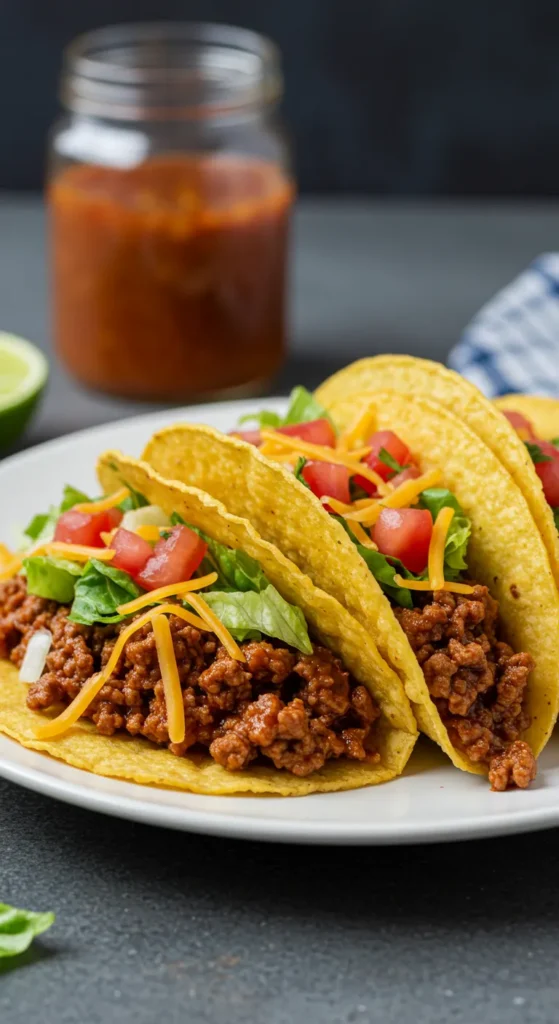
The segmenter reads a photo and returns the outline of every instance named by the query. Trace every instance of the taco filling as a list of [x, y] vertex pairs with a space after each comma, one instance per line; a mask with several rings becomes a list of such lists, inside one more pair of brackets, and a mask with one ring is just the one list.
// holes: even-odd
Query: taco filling
[[512, 409], [501, 408], [502, 413], [509, 421], [525, 445], [534, 465], [534, 469], [540, 480], [545, 498], [552, 511], [556, 527], [559, 532], [559, 437], [554, 438], [550, 441], [539, 438], [532, 423], [524, 414]]
[[498, 603], [484, 586], [469, 577], [467, 559], [471, 525], [453, 492], [445, 488], [442, 471], [422, 472], [419, 459], [393, 430], [375, 430], [375, 409], [370, 408], [347, 430], [339, 435], [327, 413], [304, 388], [295, 388], [287, 415], [282, 418], [271, 412], [256, 414], [256, 430], [234, 430], [232, 434], [259, 447], [263, 455], [291, 466], [296, 476], [343, 526], [387, 597], [422, 669], [429, 692], [453, 745], [472, 762], [486, 765], [493, 789], [526, 788], [536, 775], [536, 762], [530, 746], [520, 738], [531, 723], [525, 707], [527, 683], [534, 664], [530, 653], [516, 652], [501, 636]]
[[3, 550], [0, 577], [0, 657], [10, 659], [20, 670], [20, 679], [28, 684], [27, 705], [33, 712], [55, 709], [61, 713], [36, 727], [40, 739], [63, 735], [81, 716], [90, 719], [105, 737], [122, 731], [166, 747], [177, 756], [204, 751], [229, 772], [261, 763], [304, 777], [320, 769], [328, 760], [342, 758], [375, 764], [380, 761], [376, 739], [380, 710], [367, 688], [356, 681], [331, 651], [311, 641], [302, 611], [282, 598], [253, 557], [218, 543], [127, 488], [96, 502], [68, 487], [60, 506], [34, 518], [25, 531], [28, 548], [19, 557]]

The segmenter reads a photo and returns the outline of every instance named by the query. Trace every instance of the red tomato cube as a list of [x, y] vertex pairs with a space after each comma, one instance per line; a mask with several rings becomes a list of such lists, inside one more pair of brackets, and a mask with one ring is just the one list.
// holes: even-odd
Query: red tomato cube
[[336, 433], [331, 423], [326, 418], [320, 418], [315, 420], [281, 427], [277, 428], [277, 432], [289, 436], [298, 438], [306, 442], [321, 446], [334, 447], [336, 443]]
[[123, 528], [119, 528], [112, 539], [110, 546], [115, 551], [115, 555], [110, 565], [124, 571], [135, 577], [139, 574], [153, 554], [153, 549], [149, 543], [138, 535]]
[[145, 566], [136, 578], [136, 582], [147, 590], [153, 590], [165, 586], [189, 580], [202, 561], [207, 551], [207, 544], [194, 531], [183, 525], [178, 525], [172, 528], [168, 537], [157, 542], [150, 557]]
[[382, 554], [398, 558], [408, 570], [419, 575], [427, 567], [429, 547], [433, 530], [433, 521], [429, 511], [409, 508], [399, 509], [384, 508], [381, 512], [373, 530], [372, 537]]
[[379, 454], [382, 448], [401, 466], [405, 466], [409, 461], [410, 451], [406, 444], [392, 431], [388, 430], [378, 431], [368, 440], [367, 445], [373, 449], [362, 461], [378, 474], [385, 482], [394, 476], [395, 471], [379, 458]]
[[[342, 465], [318, 461], [308, 461], [302, 469], [302, 476], [314, 494], [319, 498], [325, 495], [336, 499], [347, 504], [350, 500], [349, 480], [350, 476], [350, 470]], [[325, 509], [330, 512], [334, 511], [326, 504]]]
[[76, 509], [71, 509], [61, 514], [57, 522], [53, 539], [58, 542], [95, 547], [100, 547], [104, 546], [101, 533], [111, 529], [108, 512], [102, 512], [93, 514], [81, 512]]

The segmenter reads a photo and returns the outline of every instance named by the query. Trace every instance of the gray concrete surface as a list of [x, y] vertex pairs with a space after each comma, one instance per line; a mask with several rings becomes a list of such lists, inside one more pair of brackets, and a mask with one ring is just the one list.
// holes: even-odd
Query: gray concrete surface
[[[57, 924], [17, 965], [0, 963], [0, 1021], [4, 1024], [152, 1024], [160, 1019], [172, 1024], [299, 1024], [391, 1022], [402, 1024], [546, 1024], [558, 1020], [559, 832], [438, 847], [348, 850], [260, 845], [176, 834], [106, 818], [59, 804], [0, 780], [0, 901], [57, 912]], [[555, 207], [429, 206], [306, 203], [297, 215], [292, 357], [277, 386], [284, 390], [300, 378], [315, 384], [328, 370], [362, 353], [393, 349], [443, 357], [465, 321], [493, 291], [559, 238], [559, 215]], [[5, 199], [0, 203], [0, 324], [48, 345], [42, 214], [36, 201]], [[84, 394], [54, 368], [49, 393], [25, 443], [136, 412], [138, 407]]]

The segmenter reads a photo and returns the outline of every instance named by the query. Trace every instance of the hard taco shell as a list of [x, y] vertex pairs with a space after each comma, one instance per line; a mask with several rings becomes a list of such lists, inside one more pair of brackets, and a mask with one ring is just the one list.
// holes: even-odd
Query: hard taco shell
[[207, 755], [178, 757], [144, 739], [116, 733], [113, 737], [101, 736], [90, 722], [81, 719], [73, 729], [56, 740], [40, 741], [34, 735], [34, 725], [44, 718], [26, 709], [24, 688], [12, 663], [0, 661], [0, 731], [27, 747], [45, 752], [73, 766], [99, 774], [127, 779], [143, 784], [171, 787], [198, 793], [218, 795], [245, 793], [291, 796], [351, 789], [387, 781], [402, 773], [417, 738], [416, 723], [399, 677], [385, 664], [364, 628], [331, 596], [317, 589], [277, 548], [261, 539], [249, 523], [229, 514], [219, 502], [197, 489], [165, 481], [148, 466], [115, 452], [107, 452], [98, 463], [98, 476], [105, 492], [112, 493], [125, 483], [170, 514], [174, 511], [219, 542], [242, 550], [260, 562], [268, 578], [285, 599], [301, 607], [315, 637], [341, 657], [346, 667], [370, 689], [383, 714], [378, 729], [381, 764], [366, 764], [342, 759], [328, 762], [322, 769], [303, 779], [271, 767], [256, 767], [234, 773], [226, 771]]
[[[376, 394], [352, 395], [348, 401], [333, 402], [328, 406], [336, 425], [345, 426], [374, 401], [380, 428], [394, 429], [421, 459], [422, 470], [441, 468], [445, 485], [452, 489], [473, 523], [470, 570], [476, 580], [487, 585], [500, 604], [505, 631], [515, 648], [530, 651], [536, 662], [529, 689], [527, 709], [533, 721], [525, 737], [537, 755], [547, 741], [557, 715], [559, 696], [556, 667], [559, 654], [559, 603], [547, 555], [524, 498], [506, 470], [474, 432], [438, 404], [421, 397], [410, 401], [409, 395], [386, 391]], [[143, 457], [165, 476], [196, 483], [223, 501], [233, 513], [248, 518], [259, 532], [278, 547], [323, 589], [334, 595], [369, 632], [383, 657], [402, 678], [421, 729], [435, 739], [459, 768], [482, 774], [486, 769], [467, 760], [452, 744], [430, 696], [420, 667], [388, 601], [343, 528], [287, 468], [266, 458], [253, 446], [204, 426], [179, 425], [158, 432], [148, 444]]]

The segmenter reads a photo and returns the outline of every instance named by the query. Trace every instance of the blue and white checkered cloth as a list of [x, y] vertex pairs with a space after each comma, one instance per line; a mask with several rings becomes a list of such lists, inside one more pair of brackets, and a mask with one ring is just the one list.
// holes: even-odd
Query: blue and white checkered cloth
[[559, 398], [559, 253], [548, 253], [540, 256], [521, 274], [483, 307], [466, 328], [460, 340], [450, 353], [449, 365], [474, 383], [489, 397], [514, 392], [525, 392]]

